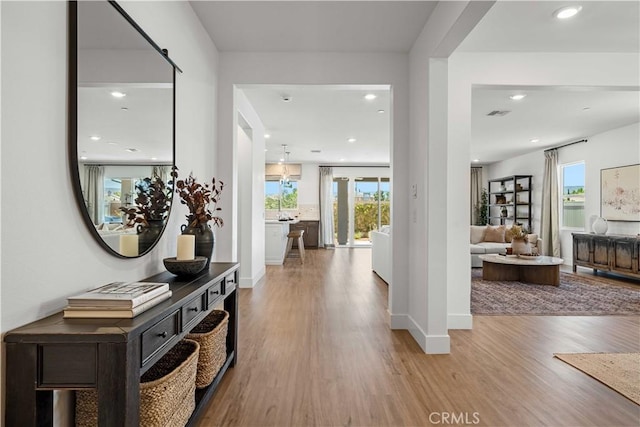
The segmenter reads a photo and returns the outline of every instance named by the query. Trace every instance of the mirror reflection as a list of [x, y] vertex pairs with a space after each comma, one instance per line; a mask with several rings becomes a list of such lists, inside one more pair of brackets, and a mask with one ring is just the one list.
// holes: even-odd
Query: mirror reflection
[[[77, 10], [77, 109], [70, 114], [77, 114], [77, 131], [75, 145], [77, 156], [77, 174], [85, 218], [90, 225], [91, 231], [105, 248], [121, 256], [132, 257], [142, 255], [150, 250], [161, 236], [168, 214], [172, 197], [171, 168], [174, 164], [173, 124], [174, 68], [161, 53], [149, 43], [115, 6], [105, 1], [74, 3]], [[150, 206], [155, 206], [154, 212], [150, 215]], [[155, 199], [159, 194], [162, 200]]]

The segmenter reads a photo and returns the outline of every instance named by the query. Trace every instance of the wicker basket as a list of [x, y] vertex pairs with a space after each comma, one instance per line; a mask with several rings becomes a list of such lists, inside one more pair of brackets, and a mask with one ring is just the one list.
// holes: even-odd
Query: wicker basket
[[229, 312], [222, 310], [213, 310], [209, 315], [193, 328], [186, 338], [196, 341], [200, 344], [200, 352], [198, 362], [198, 369], [195, 383], [197, 388], [202, 388], [211, 384], [213, 380], [224, 364], [227, 356], [226, 345], [226, 341], [228, 326]]
[[[191, 340], [185, 339], [177, 344], [157, 362], [141, 377], [140, 390], [140, 426], [151, 427], [182, 427], [188, 422], [189, 418], [195, 407], [195, 378], [198, 364], [199, 344]], [[97, 390], [82, 390], [76, 392], [76, 426], [87, 427], [94, 427], [98, 425], [97, 402]]]

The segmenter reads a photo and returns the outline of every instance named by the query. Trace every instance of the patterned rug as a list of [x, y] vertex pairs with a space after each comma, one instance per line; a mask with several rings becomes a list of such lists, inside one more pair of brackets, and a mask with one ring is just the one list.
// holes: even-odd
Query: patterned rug
[[475, 315], [568, 315], [577, 316], [600, 315], [640, 315], [640, 286], [616, 284], [615, 280], [595, 276], [593, 277], [560, 272], [560, 286], [538, 285], [512, 281], [482, 281], [482, 268], [473, 268], [471, 284], [471, 313]]
[[640, 405], [640, 353], [576, 353], [572, 354], [554, 354], [555, 357], [569, 364], [606, 385], [639, 405]]

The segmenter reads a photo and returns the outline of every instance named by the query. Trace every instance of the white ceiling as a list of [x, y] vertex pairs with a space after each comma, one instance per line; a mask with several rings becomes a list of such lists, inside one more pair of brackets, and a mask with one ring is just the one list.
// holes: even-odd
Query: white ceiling
[[192, 6], [219, 51], [266, 52], [300, 52], [304, 51], [345, 52], [408, 52], [421, 31], [437, 2], [431, 1], [190, 1]]
[[[246, 2], [191, 1], [192, 6], [220, 51], [274, 52], [279, 51], [408, 52], [437, 2], [314, 1]], [[639, 120], [638, 92], [611, 92], [605, 89], [566, 92], [551, 88], [495, 88], [478, 88], [473, 91], [472, 146], [471, 158], [478, 158], [487, 163], [601, 132]], [[285, 89], [295, 98], [291, 104], [279, 101], [285, 87], [245, 87], [245, 92], [273, 136], [268, 143], [267, 161], [277, 161], [282, 151], [281, 144], [290, 144], [290, 160], [338, 163], [342, 157], [348, 164], [389, 162], [389, 120], [388, 93], [376, 101], [386, 102], [385, 115], [367, 114], [367, 104], [361, 101], [362, 91], [326, 91], [321, 87], [290, 87]], [[531, 52], [638, 52], [640, 48], [640, 1], [584, 1], [579, 4], [584, 8], [575, 18], [562, 22], [551, 17], [554, 11], [573, 2], [545, 1], [498, 1], [457, 50], [465, 52], [512, 51]], [[506, 97], [512, 89], [527, 89], [528, 97], [516, 105]], [[512, 113], [504, 117], [489, 118], [484, 115], [493, 109], [511, 109]], [[359, 141], [350, 145], [346, 140], [353, 132]], [[534, 136], [542, 139], [536, 147], [529, 142]], [[310, 149], [322, 149], [321, 155], [311, 155]], [[591, 110], [581, 110], [590, 105]]]
[[[336, 164], [369, 164], [374, 165], [389, 164], [390, 158], [390, 91], [388, 86], [296, 86], [254, 85], [241, 88], [265, 125], [270, 138], [265, 140], [267, 149], [265, 155], [267, 162], [278, 162], [283, 156], [283, 144], [287, 145], [290, 161]], [[363, 97], [367, 94], [374, 94], [378, 97], [373, 100], [367, 100]], [[290, 97], [290, 101], [285, 103], [282, 99], [284, 95]], [[348, 138], [355, 138], [356, 142], [348, 142]], [[310, 152], [319, 149], [321, 153]]]

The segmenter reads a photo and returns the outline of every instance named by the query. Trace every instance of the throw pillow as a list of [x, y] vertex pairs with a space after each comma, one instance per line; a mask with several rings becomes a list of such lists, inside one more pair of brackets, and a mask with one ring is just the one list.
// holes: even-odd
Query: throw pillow
[[528, 242], [532, 245], [535, 246], [538, 240], [538, 235], [536, 234], [528, 234], [527, 237]]
[[488, 225], [485, 232], [484, 241], [487, 242], [505, 243], [505, 225], [497, 226], [492, 226]]
[[482, 226], [477, 226], [471, 225], [470, 228], [470, 243], [472, 244], [476, 244], [481, 242], [484, 240], [484, 236], [486, 229], [486, 227]]
[[522, 227], [518, 225], [513, 225], [513, 226], [505, 230], [505, 242], [507, 243], [511, 243], [514, 236], [515, 235], [520, 235], [521, 231], [522, 231]]

